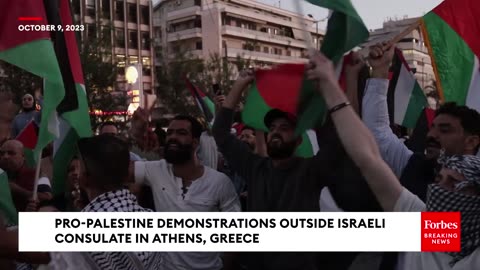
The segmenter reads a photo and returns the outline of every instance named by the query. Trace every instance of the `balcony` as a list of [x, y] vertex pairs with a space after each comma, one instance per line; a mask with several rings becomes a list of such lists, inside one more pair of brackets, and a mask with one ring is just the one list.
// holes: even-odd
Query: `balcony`
[[189, 16], [200, 15], [201, 15], [201, 7], [199, 6], [194, 6], [190, 7], [182, 9], [169, 12], [168, 11], [167, 18], [168, 21], [177, 19]]
[[226, 25], [222, 26], [222, 35], [228, 35], [235, 36], [245, 38], [266, 42], [288, 46], [307, 49], [306, 42], [292, 38], [284, 36], [266, 33], [264, 32], [238, 27]]
[[167, 38], [167, 42], [172, 42], [176, 41], [189, 39], [194, 38], [201, 38], [202, 36], [202, 29], [200, 28], [191, 28], [193, 29], [188, 29], [175, 32], [168, 33]]
[[230, 48], [228, 50], [228, 57], [235, 58], [240, 55], [243, 58], [260, 61], [278, 63], [307, 63], [309, 59], [296, 57], [280, 55], [271, 54], [259, 52], [240, 49]]

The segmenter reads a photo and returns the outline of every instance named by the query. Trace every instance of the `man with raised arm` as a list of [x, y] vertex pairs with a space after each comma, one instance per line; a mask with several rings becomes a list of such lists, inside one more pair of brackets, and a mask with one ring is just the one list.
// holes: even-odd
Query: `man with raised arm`
[[[325, 144], [314, 158], [299, 158], [294, 155], [296, 147], [301, 144], [301, 137], [295, 137], [296, 117], [288, 113], [275, 109], [267, 113], [264, 120], [269, 130], [266, 141], [268, 157], [263, 157], [252, 152], [248, 145], [243, 142], [230, 132], [234, 116], [234, 112], [242, 94], [253, 80], [253, 72], [247, 71], [241, 73], [218, 113], [212, 131], [220, 151], [231, 168], [247, 182], [248, 190], [247, 207], [248, 211], [261, 212], [271, 212], [282, 211], [286, 212], [301, 211], [309, 211], [316, 212], [320, 211], [319, 204], [320, 191], [333, 178], [330, 174], [338, 167], [341, 150], [338, 140]], [[288, 252], [282, 253], [259, 253], [251, 253], [246, 256], [246, 263], [249, 270], [267, 270], [272, 269], [279, 270], [302, 269], [306, 270], [325, 269], [347, 269], [354, 254]]]
[[388, 78], [389, 68], [394, 52], [394, 46], [389, 47], [385, 44], [379, 44], [371, 48], [369, 62], [372, 68], [372, 78], [368, 80], [363, 100], [362, 117], [365, 124], [370, 130], [379, 146], [382, 157], [394, 172], [404, 186], [422, 199], [426, 198], [427, 185], [434, 181], [437, 164], [436, 160], [440, 154], [440, 149], [444, 149], [447, 155], [458, 154], [476, 155], [480, 146], [480, 114], [476, 111], [465, 106], [458, 106], [452, 103], [445, 104], [438, 110], [432, 126], [426, 138], [426, 153], [414, 153], [406, 147], [404, 143], [394, 134], [390, 127], [387, 104], [387, 95], [389, 82]]
[[310, 57], [314, 67], [308, 71], [307, 78], [318, 80], [318, 90], [325, 100], [341, 141], [346, 151], [357, 165], [382, 207], [386, 211], [405, 211], [460, 212], [462, 217], [461, 224], [461, 251], [453, 253], [405, 253], [397, 265], [398, 270], [442, 270], [446, 269], [465, 270], [476, 269], [480, 263], [480, 236], [479, 232], [480, 218], [480, 158], [473, 155], [456, 155], [448, 156], [442, 155], [439, 162], [442, 166], [435, 183], [428, 186], [428, 193], [426, 203], [403, 186], [390, 168], [383, 159], [373, 136], [348, 104], [347, 99], [338, 85], [332, 63], [319, 52]]

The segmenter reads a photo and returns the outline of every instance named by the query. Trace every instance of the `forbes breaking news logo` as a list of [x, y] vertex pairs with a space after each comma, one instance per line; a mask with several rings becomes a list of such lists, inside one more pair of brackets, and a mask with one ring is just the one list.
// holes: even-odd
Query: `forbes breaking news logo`
[[424, 252], [461, 252], [461, 216], [460, 212], [425, 212], [421, 214], [422, 225], [421, 234], [422, 232], [421, 251]]

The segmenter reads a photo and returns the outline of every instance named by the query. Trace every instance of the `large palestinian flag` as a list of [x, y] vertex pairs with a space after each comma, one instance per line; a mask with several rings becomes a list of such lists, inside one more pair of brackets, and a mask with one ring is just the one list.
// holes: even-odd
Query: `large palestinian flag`
[[466, 105], [480, 112], [480, 67], [479, 63], [480, 51], [480, 1], [476, 0], [446, 0], [422, 18], [422, 22], [426, 43], [429, 48], [438, 83], [439, 94], [444, 101], [454, 101], [461, 105]]
[[[65, 88], [65, 97], [61, 102], [56, 109], [60, 117], [59, 135], [54, 142], [53, 165], [53, 178], [52, 187], [55, 194], [64, 192], [65, 186], [65, 181], [69, 163], [73, 157], [77, 152], [76, 143], [79, 138], [92, 136], [85, 87], [75, 32], [67, 31], [65, 32], [55, 32], [52, 38], [54, 42], [54, 46], [61, 72]], [[70, 10], [70, 2], [67, 0], [60, 0], [58, 1], [46, 1], [46, 8], [49, 24], [54, 25], [73, 25], [72, 16]], [[49, 100], [45, 100], [45, 105], [48, 101]]]
[[[305, 79], [305, 72], [306, 66], [302, 64], [282, 64], [270, 70], [257, 70], [255, 76], [255, 82], [249, 90], [245, 105], [242, 112], [242, 120], [246, 125], [268, 133], [268, 129], [265, 125], [264, 120], [266, 114], [273, 109], [278, 109], [293, 115], [297, 115], [297, 106], [301, 90], [309, 89], [313, 90], [314, 87], [313, 82]], [[318, 150], [318, 145], [316, 135], [314, 131], [307, 130], [302, 133], [303, 143], [298, 147], [297, 155], [303, 157], [310, 157], [316, 154]]]
[[42, 111], [42, 120], [39, 133], [39, 137], [34, 156], [38, 157], [44, 147], [59, 135], [56, 108], [63, 98], [65, 93], [62, 75], [60, 71], [56, 55], [51, 41], [49, 32], [35, 31], [19, 31], [18, 26], [22, 24], [37, 25], [44, 25], [48, 24], [43, 1], [35, 0], [18, 0], [14, 1], [0, 1], [0, 60], [8, 62], [43, 78], [45, 83], [44, 94], [45, 101]]

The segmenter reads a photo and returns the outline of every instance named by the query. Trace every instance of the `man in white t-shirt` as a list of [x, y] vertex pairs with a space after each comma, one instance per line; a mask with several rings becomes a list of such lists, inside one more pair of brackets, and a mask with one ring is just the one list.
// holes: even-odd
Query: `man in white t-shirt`
[[[325, 100], [339, 137], [346, 151], [358, 167], [384, 211], [401, 211], [418, 212], [422, 211], [437, 212], [461, 212], [461, 251], [453, 253], [440, 252], [432, 253], [403, 253], [396, 268], [400, 270], [467, 270], [480, 269], [480, 158], [473, 155], [460, 155], [446, 156], [442, 154], [438, 161], [442, 166], [436, 178], [436, 183], [429, 185], [426, 203], [422, 202], [419, 198], [403, 187], [398, 179], [383, 159], [373, 136], [350, 107], [346, 97], [340, 87], [331, 61], [319, 52], [311, 52], [313, 56], [310, 59], [312, 63], [311, 68], [307, 72], [308, 79], [317, 81], [318, 90]], [[460, 134], [467, 147], [476, 148], [480, 140], [480, 136], [466, 132], [462, 130]], [[390, 53], [393, 48], [377, 46], [371, 49], [370, 58], [374, 59], [380, 57], [385, 53]], [[475, 122], [477, 118], [472, 116], [470, 121]], [[449, 132], [449, 126], [445, 126], [445, 132]]]
[[[225, 175], [206, 166], [201, 165], [196, 156], [196, 150], [199, 145], [202, 128], [201, 124], [194, 117], [178, 115], [171, 122], [167, 131], [164, 160], [143, 162], [139, 161], [134, 163], [134, 176], [136, 184], [150, 185], [153, 195], [156, 211], [187, 212], [233, 212], [240, 211], [240, 204], [233, 185], [229, 178]], [[163, 269], [179, 270], [184, 269], [211, 270], [222, 269], [223, 265], [220, 253], [194, 252], [171, 252], [164, 255]], [[146, 126], [141, 123], [145, 121], [144, 112], [140, 108], [136, 113], [132, 127]], [[139, 132], [137, 129], [131, 132]]]

